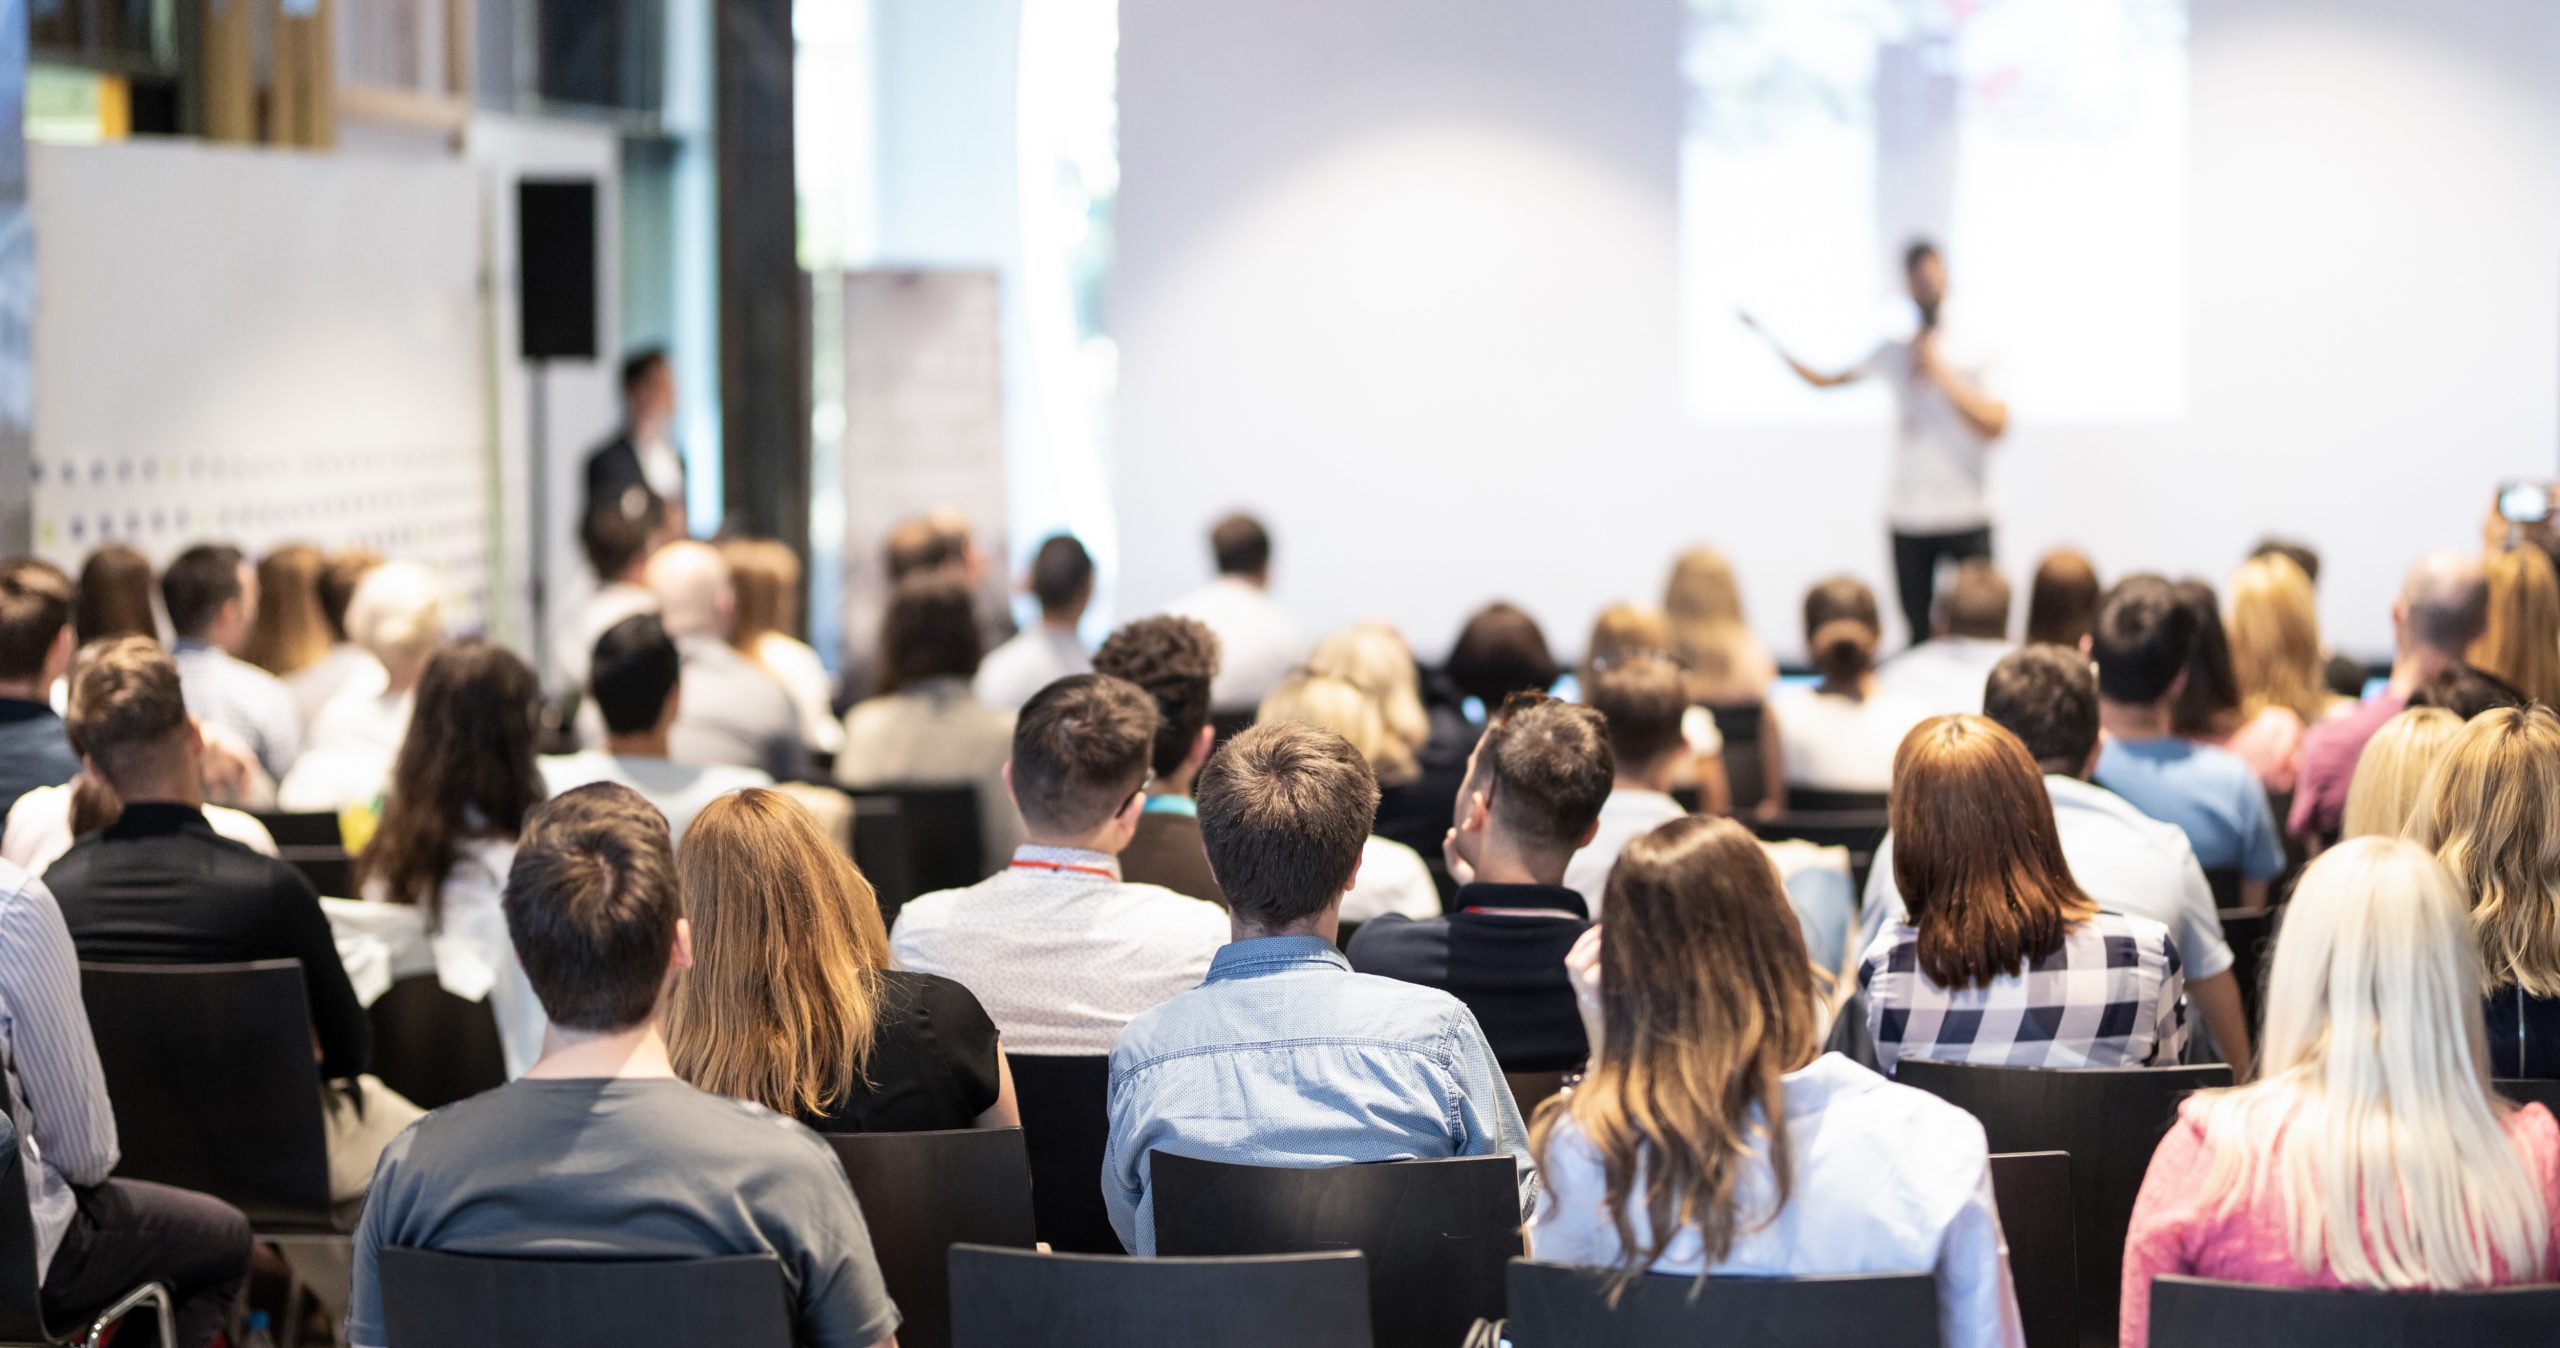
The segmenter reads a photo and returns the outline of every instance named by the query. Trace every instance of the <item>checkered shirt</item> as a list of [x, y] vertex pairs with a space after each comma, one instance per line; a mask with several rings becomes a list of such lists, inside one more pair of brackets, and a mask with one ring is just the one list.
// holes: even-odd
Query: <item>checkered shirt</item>
[[1937, 986], [1918, 968], [1916, 928], [1903, 922], [1881, 932], [1860, 963], [1859, 976], [1880, 1068], [1891, 1076], [1900, 1057], [2017, 1067], [2096, 1068], [2174, 1063], [2184, 1042], [2181, 959], [2167, 928], [2152, 920], [2105, 911], [2070, 927], [2061, 946], [2019, 974], [2002, 976], [1982, 987], [1954, 990]]

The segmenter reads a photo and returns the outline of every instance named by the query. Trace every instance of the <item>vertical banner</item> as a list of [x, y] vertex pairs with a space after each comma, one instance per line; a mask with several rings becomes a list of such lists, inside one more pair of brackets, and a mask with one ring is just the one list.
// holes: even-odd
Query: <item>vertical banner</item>
[[0, 556], [28, 552], [32, 539], [32, 487], [31, 454], [33, 407], [32, 339], [35, 281], [32, 228], [28, 212], [24, 112], [29, 36], [26, 0], [0, 0]]

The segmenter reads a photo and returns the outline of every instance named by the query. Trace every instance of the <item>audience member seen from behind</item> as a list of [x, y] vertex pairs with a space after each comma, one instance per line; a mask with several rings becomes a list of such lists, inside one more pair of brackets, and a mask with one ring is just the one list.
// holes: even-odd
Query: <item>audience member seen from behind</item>
[[658, 612], [658, 600], [644, 582], [647, 558], [658, 540], [654, 515], [624, 513], [619, 506], [610, 503], [589, 512], [580, 525], [580, 546], [596, 583], [555, 637], [555, 673], [567, 688], [580, 691], [587, 684], [592, 653], [604, 633], [628, 618]]
[[256, 563], [260, 598], [256, 619], [243, 649], [243, 658], [290, 683], [293, 675], [324, 660], [332, 644], [331, 631], [320, 610], [318, 579], [326, 564], [326, 555], [315, 545], [291, 542], [271, 550]]
[[845, 739], [834, 770], [838, 784], [856, 790], [914, 786], [972, 786], [977, 792], [984, 867], [990, 873], [1003, 869], [1023, 837], [1023, 821], [1003, 786], [1003, 768], [1014, 737], [1015, 714], [987, 706], [972, 693], [970, 682], [980, 665], [981, 640], [967, 587], [953, 575], [936, 571], [899, 583], [881, 628], [880, 693], [853, 706], [844, 718]]
[[2314, 590], [2297, 565], [2278, 554], [2246, 561], [2233, 577], [2226, 625], [2239, 704], [2237, 728], [2222, 744], [2248, 763], [2272, 793], [2288, 795], [2296, 788], [2303, 740], [2309, 728], [2327, 717], [2331, 700], [2323, 684], [2323, 655]]
[[2269, 885], [2286, 866], [2283, 844], [2264, 789], [2247, 763], [2225, 750], [2176, 734], [2177, 707], [2194, 676], [2201, 610], [2158, 576], [2136, 575], [2116, 584], [2102, 603], [2090, 648], [2098, 669], [2100, 723], [2105, 736], [2094, 779], [2152, 817], [2182, 828], [2205, 871], [2237, 873], [2239, 907], [2264, 907]]
[[1218, 951], [1204, 981], [1132, 1021], [1111, 1052], [1104, 1199], [1116, 1232], [1133, 1255], [1155, 1254], [1150, 1157], [1160, 1151], [1244, 1165], [1311, 1167], [1405, 1159], [1509, 1154], [1517, 1159], [1523, 1219], [1535, 1209], [1536, 1175], [1515, 1104], [1491, 1048], [1466, 1005], [1443, 991], [1356, 973], [1335, 945], [1340, 899], [1353, 885], [1377, 804], [1374, 780], [1364, 756], [1340, 736], [1303, 724], [1249, 728], [1210, 760], [1198, 786], [1205, 845], [1231, 903], [1233, 943]]
[[1449, 992], [1467, 1005], [1505, 1072], [1573, 1071], [1588, 1055], [1562, 959], [1592, 922], [1583, 896], [1564, 886], [1569, 860], [1591, 840], [1612, 786], [1614, 769], [1609, 727], [1592, 707], [1522, 694], [1505, 705], [1480, 741], [1447, 846], [1452, 871], [1464, 877], [1451, 914], [1420, 921], [1382, 919], [1360, 928], [1347, 949], [1353, 969]]
[[[2062, 856], [2076, 885], [2103, 911], [2148, 919], [2167, 928], [2176, 946], [2188, 997], [2223, 1055], [2245, 1077], [2251, 1039], [2234, 965], [2213, 893], [2183, 830], [2154, 819], [2089, 781], [2100, 747], [2098, 691], [2088, 661], [2075, 650], [2031, 645], [2003, 660], [1986, 683], [1985, 715], [2019, 739], [2042, 772]], [[1909, 920], [1895, 877], [1896, 840], [1889, 835], [1876, 853], [1867, 884], [1861, 949], [1887, 926]]]
[[2242, 700], [2218, 597], [2207, 583], [2191, 579], [2171, 582], [2173, 597], [2193, 615], [2194, 640], [2187, 668], [2187, 676], [2172, 707], [2172, 729], [2181, 737], [2222, 746], [2239, 726]]
[[325, 654], [317, 661], [285, 677], [308, 729], [336, 694], [357, 683], [377, 686], [382, 676], [381, 663], [354, 641], [349, 630], [349, 616], [357, 588], [384, 559], [363, 549], [341, 549], [326, 556], [312, 582], [317, 611], [330, 643]]
[[1208, 867], [1201, 841], [1192, 787], [1213, 746], [1214, 731], [1209, 722], [1211, 689], [1218, 663], [1217, 637], [1194, 619], [1161, 616], [1139, 619], [1114, 632], [1094, 655], [1094, 671], [1135, 685], [1152, 697], [1159, 713], [1141, 817], [1120, 858], [1123, 874], [1130, 883], [1155, 885], [1223, 906], [1225, 899]]
[[2447, 550], [2430, 555], [2413, 567], [2391, 609], [2395, 654], [2386, 690], [2310, 730], [2305, 736], [2301, 769], [2288, 824], [2292, 833], [2312, 839], [2336, 835], [2359, 754], [2380, 726], [2406, 707], [2412, 694], [2437, 673], [2463, 663], [2467, 651], [2487, 628], [2487, 586], [2477, 557]]
[[774, 784], [770, 776], [755, 768], [677, 762], [670, 755], [672, 729], [689, 694], [678, 649], [656, 616], [643, 614], [618, 623], [598, 641], [591, 658], [590, 693], [605, 732], [605, 747], [541, 760], [546, 785], [555, 795], [592, 782], [614, 782], [635, 790], [667, 819], [673, 836], [681, 842], [695, 816], [714, 799], [737, 789]]
[[2007, 637], [2012, 590], [2006, 577], [1986, 558], [1961, 563], [1937, 599], [1930, 638], [1885, 662], [1876, 675], [1881, 687], [1911, 700], [1931, 714], [1980, 712], [1984, 681], [2001, 658], [2016, 648]]
[[2552, 1281], [2553, 1214], [2560, 1213], [2560, 1128], [2542, 1105], [2514, 1106], [2491, 1089], [2481, 1016], [2479, 967], [2458, 883], [2418, 846], [2395, 839], [2357, 838], [2315, 860], [2296, 887], [2274, 952], [2266, 1002], [2263, 1072], [2254, 1084], [2190, 1096], [2152, 1158], [2125, 1240], [2119, 1338], [2125, 1348], [2146, 1344], [2153, 1278], [2166, 1273], [2264, 1285], [2404, 1291], [2460, 1289]]
[[[1689, 699], [1713, 716], [1728, 753], [1757, 755], [1755, 762], [1728, 764], [1726, 775], [1732, 802], [1774, 814], [1782, 806], [1784, 755], [1767, 713], [1767, 701], [1777, 675], [1775, 663], [1747, 625], [1738, 585], [1728, 561], [1712, 548], [1695, 548], [1678, 558], [1666, 587], [1663, 608], [1669, 627], [1670, 651], [1687, 673]], [[1757, 801], [1742, 794], [1755, 766], [1761, 794]]]
[[863, 1216], [832, 1150], [807, 1128], [756, 1105], [703, 1092], [677, 1078], [664, 1033], [670, 989], [692, 962], [692, 935], [681, 911], [674, 859], [664, 821], [636, 792], [605, 783], [565, 793], [532, 813], [502, 900], [520, 961], [550, 1021], [542, 1058], [524, 1078], [419, 1119], [385, 1154], [355, 1236], [349, 1341], [370, 1348], [387, 1344], [379, 1253], [391, 1247], [490, 1257], [665, 1259], [761, 1256], [781, 1262], [796, 1341], [826, 1348], [891, 1347], [900, 1316], [885, 1292]]
[[730, 636], [731, 646], [784, 688], [797, 712], [803, 743], [815, 753], [833, 753], [841, 746], [842, 728], [833, 709], [834, 683], [817, 652], [801, 639], [803, 570], [799, 556], [788, 545], [772, 539], [731, 538], [717, 548], [729, 568], [736, 600]]
[[828, 1132], [893, 1132], [1017, 1126], [1018, 1117], [997, 1029], [972, 993], [948, 978], [893, 967], [876, 893], [805, 807], [778, 791], [756, 787], [716, 801], [699, 816], [677, 859], [684, 911], [694, 936], [694, 965], [677, 986], [666, 1018], [669, 1048], [678, 1074], [707, 1091], [746, 1100]]
[[2078, 648], [2091, 631], [2102, 588], [2094, 565], [2084, 554], [2067, 548], [2049, 552], [2041, 559], [2031, 580], [2025, 623], [2024, 640], [2027, 644], [2048, 644]]
[[1412, 848], [1428, 862], [1445, 831], [1467, 771], [1467, 761], [1480, 731], [1453, 704], [1434, 707], [1425, 699], [1421, 672], [1411, 649], [1395, 626], [1373, 619], [1340, 630], [1320, 640], [1308, 659], [1307, 669], [1347, 680], [1377, 704], [1389, 733], [1408, 748], [1396, 758], [1411, 758], [1411, 773], [1390, 773], [1374, 758], [1382, 793], [1376, 835]]
[[79, 771], [79, 759], [51, 702], [52, 687], [67, 674], [74, 648], [70, 619], [74, 592], [69, 579], [59, 569], [32, 557], [0, 562], [0, 822], [5, 820], [17, 798], [29, 791], [68, 783]]
[[2413, 707], [2388, 720], [2368, 742], [2358, 762], [2342, 819], [2341, 839], [2373, 836], [2400, 837], [2409, 828], [2428, 776], [2449, 751], [2467, 722], [2455, 713], [2440, 707]]
[[1583, 691], [1587, 704], [1605, 720], [1614, 776], [1590, 842], [1575, 852], [1561, 882], [1582, 897], [1593, 921], [1599, 921], [1608, 873], [1624, 846], [1660, 825], [1689, 813], [1670, 793], [1677, 763], [1689, 747], [1679, 731], [1686, 703], [1686, 683], [1681, 668], [1667, 657], [1632, 657], [1597, 673]]
[[325, 705], [306, 738], [302, 755], [276, 789], [279, 808], [296, 811], [334, 811], [350, 806], [370, 806], [379, 796], [407, 734], [422, 673], [445, 630], [443, 587], [430, 571], [414, 563], [390, 562], [373, 569], [359, 585], [346, 614], [351, 639], [379, 665], [379, 678], [354, 677]]
[[2467, 896], [2485, 980], [2489, 1056], [2495, 1077], [2560, 1079], [2560, 883], [2551, 858], [2560, 855], [2560, 714], [2534, 706], [2486, 711], [2457, 732], [2421, 788], [2405, 836], [2435, 852]]
[[2053, 807], [2035, 762], [2018, 738], [1984, 717], [1935, 717], [1911, 731], [1897, 760], [1891, 810], [1894, 873], [1909, 919], [1887, 927], [1864, 955], [1859, 974], [1879, 1064], [1889, 1075], [1904, 1057], [2023, 1067], [2123, 1067], [2175, 1063], [2184, 1043], [2182, 957], [2167, 928], [2151, 919], [2100, 910], [2076, 882], [2061, 849]]
[[[1403, 773], [1408, 781], [1414, 770], [1410, 747], [1388, 728], [1377, 704], [1351, 683], [1335, 677], [1299, 671], [1288, 676], [1265, 698], [1257, 717], [1257, 724], [1295, 722], [1324, 728], [1344, 737], [1368, 759], [1374, 776], [1387, 772]], [[1355, 925], [1390, 914], [1411, 918], [1436, 918], [1441, 910], [1438, 889], [1422, 856], [1415, 849], [1372, 833], [1365, 845], [1358, 881], [1342, 902], [1341, 919]]]
[[2492, 551], [2482, 562], [2488, 595], [2486, 630], [2472, 643], [2467, 663], [2514, 686], [2529, 699], [2547, 707], [2560, 707], [2560, 580], [2549, 556], [2536, 546], [2526, 545]]
[[77, 643], [84, 646], [92, 642], [128, 636], [158, 640], [161, 631], [153, 609], [154, 572], [148, 558], [137, 549], [117, 542], [103, 545], [88, 556], [79, 575], [72, 623]]
[[1086, 673], [1056, 681], [1026, 704], [1014, 729], [1010, 759], [1001, 773], [1029, 836], [1002, 871], [971, 887], [922, 895], [901, 907], [889, 943], [899, 967], [950, 978], [975, 991], [1014, 1055], [1085, 1057], [1104, 1055], [1131, 1019], [1197, 984], [1227, 936], [1227, 917], [1219, 909], [1158, 886], [1125, 881], [1117, 860], [1138, 827], [1158, 724], [1154, 701], [1138, 687], [1107, 676]]
[[448, 993], [490, 1005], [510, 1078], [522, 1075], [539, 1055], [544, 1025], [541, 1010], [516, 961], [502, 911], [501, 894], [526, 818], [546, 793], [536, 754], [540, 709], [537, 676], [512, 650], [486, 641], [466, 638], [436, 650], [419, 681], [410, 730], [388, 781], [381, 820], [356, 862], [357, 889], [369, 908], [332, 911], [341, 946], [367, 939], [381, 943], [390, 980], [431, 974]]
[[[2362, 698], [2369, 672], [2364, 663], [2324, 649], [2323, 682], [2331, 698], [2350, 703]], [[2269, 537], [2257, 542], [2251, 550], [2250, 559], [2281, 557], [2293, 563], [2315, 590], [2321, 573], [2320, 558], [2316, 550], [2298, 541]]]
[[1497, 601], [1471, 615], [1457, 637], [1442, 669], [1459, 693], [1473, 704], [1477, 720], [1485, 719], [1514, 692], [1548, 692], [1563, 674], [1538, 624], [1528, 613], [1512, 604]]
[[1935, 1275], [1941, 1342], [1954, 1348], [2022, 1343], [1981, 1125], [1962, 1111], [1820, 1049], [1823, 1016], [1809, 961], [1773, 866], [1755, 838], [1732, 821], [1684, 817], [1631, 841], [1608, 885], [1609, 937], [1595, 927], [1574, 949], [1574, 975], [1593, 1053], [1583, 1082], [1540, 1108], [1531, 1135], [1546, 1189], [1527, 1236], [1539, 1258], [1605, 1268], [1617, 1290], [1643, 1275], [1810, 1276], [1909, 1270]]
[[324, 1100], [332, 1195], [341, 1200], [360, 1195], [380, 1149], [418, 1111], [365, 1073], [370, 1046], [368, 1026], [313, 888], [293, 867], [218, 836], [204, 815], [201, 781], [202, 738], [187, 714], [177, 668], [156, 644], [131, 637], [85, 650], [74, 673], [68, 726], [87, 773], [74, 804], [78, 839], [46, 872], [83, 961], [134, 964], [214, 964], [279, 959], [299, 961], [319, 1060], [312, 1088]]
[[1787, 788], [1882, 797], [1891, 787], [1894, 755], [1906, 732], [1928, 714], [1921, 707], [1879, 686], [1874, 670], [1881, 636], [1876, 598], [1867, 584], [1845, 575], [1820, 582], [1807, 594], [1802, 611], [1809, 658], [1821, 679], [1814, 688], [1783, 689], [1770, 704], [1782, 737]]
[[1212, 529], [1209, 542], [1218, 577], [1212, 583], [1168, 605], [1166, 612], [1202, 621], [1220, 638], [1221, 668], [1213, 693], [1213, 709], [1222, 714], [1248, 714], [1306, 656], [1310, 646], [1300, 627], [1270, 595], [1273, 545], [1268, 530], [1252, 516], [1238, 513], [1220, 520]]
[[729, 568], [717, 549], [705, 543], [682, 539], [653, 551], [643, 571], [648, 585], [657, 599], [661, 623], [678, 647], [690, 696], [670, 731], [670, 753], [678, 762], [756, 768], [783, 782], [807, 779], [810, 761], [797, 707], [781, 683], [730, 644], [737, 614], [737, 597]]
[[[1576, 676], [1575, 697], [1586, 702], [1600, 672], [1623, 661], [1664, 657], [1672, 648], [1672, 633], [1664, 613], [1641, 605], [1620, 603], [1607, 608], [1596, 618], [1586, 645], [1585, 659]], [[1693, 703], [1684, 710], [1682, 729], [1689, 751], [1676, 766], [1675, 785], [1695, 789], [1702, 813], [1725, 814], [1732, 812], [1732, 794], [1723, 762], [1724, 739], [1711, 710]]]
[[2442, 708], [2466, 722], [2490, 710], [2526, 706], [2530, 701], [2519, 689], [2494, 675], [2466, 665], [2457, 665], [2443, 669], [2420, 685], [2407, 701], [2408, 708]]
[[302, 737], [301, 712], [290, 690], [274, 675], [237, 657], [254, 623], [259, 602], [255, 574], [237, 548], [207, 543], [182, 552], [161, 576], [160, 589], [176, 640], [172, 649], [190, 715], [237, 738], [252, 753], [267, 776], [281, 782], [299, 755]]
[[1093, 561], [1079, 540], [1061, 533], [1045, 539], [1034, 554], [1024, 586], [1040, 608], [1037, 625], [1022, 630], [990, 651], [980, 665], [972, 685], [981, 702], [1010, 713], [1055, 679], [1094, 668], [1078, 630], [1094, 593], [1095, 573]]

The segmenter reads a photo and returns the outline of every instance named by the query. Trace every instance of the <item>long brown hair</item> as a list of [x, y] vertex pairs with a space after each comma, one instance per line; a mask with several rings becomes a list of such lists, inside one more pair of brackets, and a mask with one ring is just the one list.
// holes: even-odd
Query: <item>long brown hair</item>
[[780, 791], [752, 787], [712, 801], [688, 829], [678, 858], [682, 902], [694, 934], [695, 965], [677, 985], [666, 1027], [675, 1070], [698, 1087], [802, 1118], [825, 1113], [862, 1080], [879, 1018], [889, 945], [873, 887], [802, 806]]
[[2067, 548], [2048, 553], [2039, 563], [2031, 582], [2025, 637], [2027, 644], [2051, 644], [2075, 647], [2090, 633], [2102, 590], [2093, 564], [2084, 554]]
[[734, 647], [752, 657], [755, 647], [764, 635], [776, 634], [797, 639], [800, 631], [799, 595], [803, 572], [799, 557], [786, 544], [770, 539], [735, 537], [723, 540], [718, 548], [729, 566], [735, 599], [731, 640]]
[[328, 655], [333, 635], [322, 609], [317, 583], [326, 565], [326, 555], [316, 546], [296, 543], [279, 546], [265, 555], [257, 565], [259, 604], [245, 646], [245, 659], [280, 677], [305, 669]]
[[381, 880], [391, 901], [418, 905], [430, 930], [439, 926], [441, 890], [462, 843], [477, 838], [515, 838], [545, 793], [535, 753], [539, 712], [539, 684], [528, 665], [505, 646], [468, 638], [441, 647], [429, 658], [417, 688], [412, 716], [394, 766], [380, 825], [355, 863], [358, 885]]
[[104, 544], [89, 556], [79, 574], [72, 622], [78, 643], [83, 644], [132, 635], [157, 640], [158, 629], [152, 605], [154, 571], [146, 555], [126, 544]]
[[2059, 948], [2071, 924], [2095, 914], [2096, 906], [2077, 885], [2062, 853], [2053, 809], [2035, 760], [2013, 733], [1981, 715], [1931, 717], [1908, 734], [1896, 753], [1890, 802], [1894, 877], [1918, 936], [1919, 969], [1942, 989], [1974, 988], [2011, 975]]
[[[1791, 1197], [1792, 1173], [1780, 1078], [1816, 1057], [1821, 1033], [1811, 963], [1775, 866], [1752, 833], [1728, 819], [1692, 815], [1676, 819], [1627, 844], [1611, 874], [1605, 900], [1609, 921], [1601, 956], [1602, 1039], [1583, 1084], [1540, 1107], [1532, 1131], [1532, 1149], [1543, 1168], [1553, 1128], [1567, 1116], [1599, 1156], [1622, 1259], [1611, 1275], [1612, 1296], [1650, 1268], [1685, 1229], [1697, 1230], [1710, 1268], [1726, 1256], [1739, 1234], [1776, 1218]], [[1743, 1213], [1738, 1190], [1754, 1148], [1764, 1142], [1775, 1185], [1767, 1213]], [[1639, 1242], [1629, 1207], [1639, 1184], [1644, 1188], [1645, 1238]]]
[[2469, 664], [2506, 680], [2536, 703], [2560, 708], [2560, 574], [2538, 546], [2525, 545], [2490, 554], [2483, 563], [2489, 594], [2487, 628], [2469, 649]]

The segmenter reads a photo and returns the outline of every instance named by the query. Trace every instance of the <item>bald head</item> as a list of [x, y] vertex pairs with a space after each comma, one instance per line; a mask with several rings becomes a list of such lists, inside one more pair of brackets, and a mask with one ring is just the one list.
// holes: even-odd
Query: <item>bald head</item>
[[2479, 558], [2452, 549], [2425, 556], [2409, 573], [2396, 608], [2407, 642], [2459, 659], [2487, 627], [2488, 588]]
[[735, 603], [729, 567], [716, 549], [699, 541], [683, 540], [665, 545], [652, 553], [645, 567], [644, 583], [659, 601], [661, 619], [668, 635], [678, 637], [702, 635], [727, 638]]

